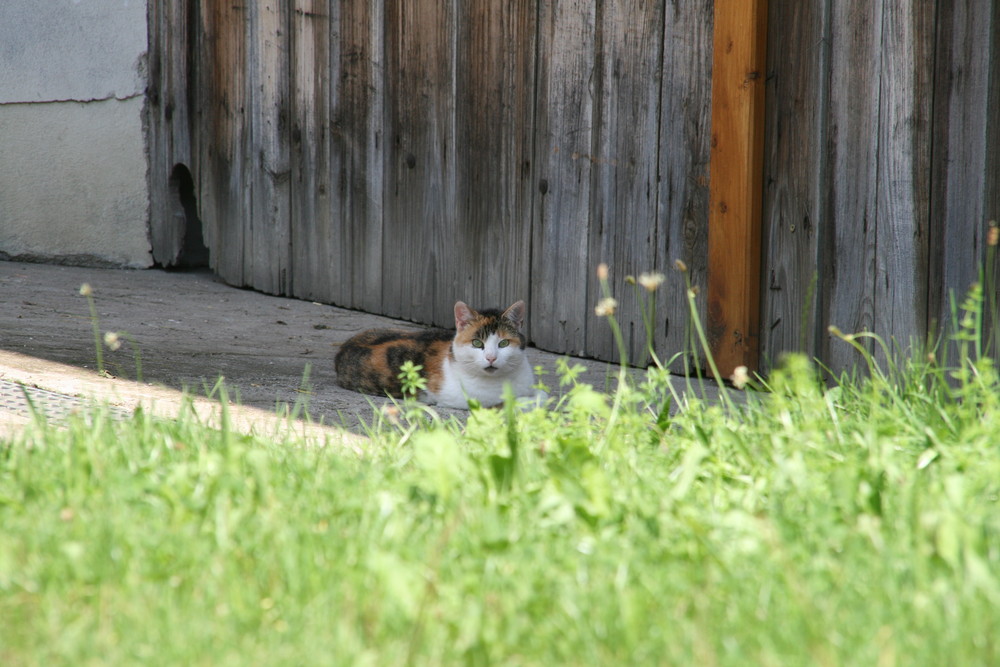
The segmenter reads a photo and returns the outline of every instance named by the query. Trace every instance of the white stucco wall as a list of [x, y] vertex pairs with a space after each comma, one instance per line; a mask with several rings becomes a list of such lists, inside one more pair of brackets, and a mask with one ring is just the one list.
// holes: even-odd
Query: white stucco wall
[[144, 267], [152, 265], [148, 232], [149, 204], [146, 144], [143, 125], [146, 82], [146, 0], [1, 0], [0, 5], [0, 257], [79, 263]]

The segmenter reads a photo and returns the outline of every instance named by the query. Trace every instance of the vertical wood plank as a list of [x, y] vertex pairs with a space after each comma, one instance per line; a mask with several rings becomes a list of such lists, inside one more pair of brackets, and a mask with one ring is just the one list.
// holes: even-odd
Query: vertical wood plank
[[159, 0], [149, 4], [149, 80], [147, 113], [149, 126], [150, 237], [154, 261], [163, 266], [173, 266], [177, 261], [183, 248], [186, 219], [184, 211], [170, 181], [175, 164], [183, 164], [192, 170], [190, 108], [190, 77], [194, 76], [189, 59], [196, 37], [192, 28], [190, 3], [179, 0]]
[[247, 175], [252, 167], [249, 163], [249, 125], [247, 109], [247, 39], [250, 8], [224, 0], [202, 0], [199, 35], [200, 57], [196, 70], [199, 105], [197, 131], [193, 137], [199, 205], [206, 245], [211, 249], [211, 267], [228, 283], [247, 286], [244, 270], [244, 247], [245, 225], [251, 213]]
[[[988, 122], [986, 128], [986, 145], [995, 148], [986, 153], [985, 179], [983, 208], [985, 212], [982, 217], [988, 222], [1000, 223], [1000, 122]], [[989, 17], [984, 51], [988, 56], [990, 66], [987, 78], [987, 95], [986, 108], [993, 111], [995, 119], [1000, 108], [1000, 4], [992, 3], [993, 13]], [[992, 275], [987, 272], [986, 277], [987, 293], [988, 303], [994, 304], [995, 308], [992, 313], [987, 309], [988, 314], [985, 345], [988, 352], [994, 359], [1000, 358], [1000, 256], [996, 256]], [[987, 248], [987, 252], [1000, 253], [1000, 247]]]
[[329, 125], [331, 96], [330, 89], [330, 57], [331, 9], [340, 7], [321, 0], [296, 0], [292, 3], [291, 58], [292, 95], [291, 148], [291, 277], [290, 291], [295, 296], [311, 300], [343, 302], [342, 294], [334, 291], [334, 273], [331, 269], [342, 253], [341, 247], [332, 244], [331, 168]]
[[[657, 218], [660, 83], [663, 39], [663, 3], [627, 0], [597, 5], [597, 49], [592, 77], [595, 89], [592, 147], [588, 153], [577, 158], [591, 161], [591, 229], [588, 266], [592, 269], [602, 262], [608, 263], [619, 304], [617, 316], [624, 335], [630, 362], [640, 365], [649, 363], [644, 328], [636, 290], [623, 284], [624, 277], [655, 270], [656, 249], [659, 244]], [[587, 309], [593, 323], [586, 330], [586, 348], [596, 354], [617, 358], [618, 354], [610, 327]], [[588, 303], [597, 303], [600, 297], [600, 286], [591, 272]]]
[[709, 340], [719, 371], [728, 376], [738, 364], [756, 368], [758, 359], [761, 184], [763, 139], [766, 26], [766, 0], [715, 0], [712, 101], [712, 144], [710, 176], [708, 320]]
[[332, 3], [330, 80], [332, 98], [329, 125], [331, 145], [328, 190], [332, 198], [327, 271], [331, 273], [331, 298], [336, 304], [383, 313], [384, 265], [383, 233], [385, 221], [385, 179], [387, 152], [386, 106], [387, 102], [385, 41], [386, 25], [385, 3], [380, 0], [368, 2]]
[[265, 0], [254, 5], [256, 9], [251, 15], [251, 56], [249, 64], [252, 168], [250, 174], [251, 210], [249, 244], [244, 248], [250, 259], [245, 266], [245, 281], [263, 291], [274, 294], [288, 294], [288, 273], [291, 260], [290, 240], [291, 178], [290, 121], [289, 3], [279, 0]]
[[1000, 8], [994, 3], [946, 3], [938, 9], [937, 67], [935, 76], [932, 181], [932, 225], [928, 314], [928, 330], [933, 338], [952, 333], [950, 302], [952, 297], [959, 303], [970, 286], [978, 280], [978, 269], [984, 260], [986, 223], [999, 216], [1000, 170], [997, 155], [1000, 151], [1000, 131], [997, 120], [1000, 68], [997, 64], [1000, 26]]
[[766, 371], [786, 352], [799, 351], [814, 357], [817, 353], [818, 297], [826, 278], [819, 273], [820, 234], [825, 198], [823, 155], [827, 148], [825, 123], [826, 117], [827, 13], [828, 3], [805, 3], [794, 0], [769, 0], [768, 72], [766, 109], [762, 238], [764, 268], [761, 289], [761, 368]]
[[[453, 302], [460, 299], [479, 306], [504, 308], [519, 299], [529, 300], [533, 184], [532, 169], [535, 50], [537, 0], [514, 0], [502, 3], [457, 3], [456, 65], [456, 229], [447, 259], [454, 267], [455, 282], [446, 296]], [[529, 328], [535, 321], [529, 302]]]
[[539, 30], [535, 161], [538, 175], [534, 211], [531, 300], [533, 313], [532, 336], [540, 348], [582, 355], [589, 353], [585, 348], [587, 323], [594, 305], [589, 303], [587, 285], [593, 278], [595, 267], [588, 266], [588, 250], [590, 229], [591, 163], [589, 159], [594, 110], [594, 91], [591, 76], [594, 60], [596, 33], [594, 0], [567, 0], [559, 3], [541, 2], [539, 12]]
[[885, 2], [880, 80], [879, 155], [877, 176], [875, 306], [874, 332], [904, 354], [913, 342], [921, 344], [924, 337], [927, 317], [927, 264], [930, 205], [931, 119], [935, 33], [934, 19], [936, 3], [932, 0], [917, 0], [903, 5]]
[[[987, 221], [1000, 224], [1000, 121], [987, 124], [986, 142], [987, 150], [986, 155], [984, 197], [984, 217]], [[984, 282], [985, 297], [995, 306], [987, 320], [987, 327], [985, 333], [987, 350], [994, 360], [1000, 359], [1000, 246], [993, 246], [985, 249], [993, 261], [992, 275], [988, 264]], [[986, 33], [988, 37], [984, 50], [990, 65], [987, 78], [986, 101], [985, 109], [996, 111], [1000, 106], [1000, 3], [992, 3], [992, 14], [985, 18], [989, 26]], [[993, 241], [997, 240], [994, 234]]]
[[386, 2], [387, 112], [389, 127], [388, 161], [386, 166], [383, 283], [383, 311], [388, 315], [439, 324], [453, 323], [453, 307], [458, 259], [451, 256], [456, 229], [455, 210], [455, 9], [454, 0], [438, 0], [419, 3], [392, 0]]
[[[879, 95], [879, 73], [881, 69], [882, 3], [862, 0], [833, 3], [831, 15], [831, 43], [829, 83], [829, 150], [827, 154], [830, 196], [826, 215], [830, 226], [821, 274], [831, 276], [824, 284], [825, 325], [837, 326], [846, 333], [872, 329], [874, 325], [874, 290], [876, 239], [876, 192], [873, 186], [877, 178]], [[849, 369], [861, 360], [846, 343], [826, 338], [822, 356], [834, 374]], [[859, 342], [871, 348], [870, 339]]]
[[[663, 362], [687, 348], [687, 328], [691, 326], [684, 277], [674, 270], [674, 261], [680, 259], [687, 266], [691, 282], [703, 295], [696, 301], [700, 322], [706, 319], [705, 299], [708, 267], [708, 224], [710, 131], [712, 64], [713, 8], [714, 0], [699, 0], [698, 2], [664, 3], [662, 78], [660, 85], [659, 174], [656, 268], [667, 276], [667, 281], [657, 293], [657, 351]], [[689, 370], [680, 358], [673, 367], [679, 371]]]
[[[986, 108], [996, 114], [1000, 106], [1000, 4], [992, 3], [993, 13], [989, 18], [985, 51], [989, 56], [990, 69], [987, 79], [987, 93]], [[986, 212], [984, 218], [1000, 223], [1000, 149], [986, 152], [986, 176], [985, 180], [986, 202], [982, 205]], [[988, 122], [986, 126], [986, 145], [996, 148], [1000, 146], [1000, 123]]]

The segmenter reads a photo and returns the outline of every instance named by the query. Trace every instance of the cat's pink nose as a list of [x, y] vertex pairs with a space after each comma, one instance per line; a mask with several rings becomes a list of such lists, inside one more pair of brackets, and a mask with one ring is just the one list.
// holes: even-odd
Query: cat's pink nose
[[496, 361], [497, 357], [495, 354], [486, 354], [485, 357], [487, 361], [491, 364]]

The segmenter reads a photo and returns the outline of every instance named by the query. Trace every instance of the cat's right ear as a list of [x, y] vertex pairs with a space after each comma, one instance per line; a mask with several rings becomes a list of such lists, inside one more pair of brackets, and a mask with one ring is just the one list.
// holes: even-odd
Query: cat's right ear
[[475, 317], [476, 313], [471, 309], [462, 301], [457, 301], [454, 307], [454, 311], [456, 328], [459, 332], [468, 325]]

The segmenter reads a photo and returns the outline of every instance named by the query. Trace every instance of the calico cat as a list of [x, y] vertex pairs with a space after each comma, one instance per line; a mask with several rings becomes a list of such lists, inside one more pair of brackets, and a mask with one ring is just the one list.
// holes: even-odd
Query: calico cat
[[428, 383], [422, 400], [446, 407], [468, 408], [468, 399], [474, 399], [484, 406], [493, 406], [503, 402], [504, 384], [509, 384], [517, 397], [535, 396], [543, 400], [544, 394], [533, 389], [534, 377], [525, 352], [524, 324], [526, 307], [524, 301], [518, 301], [502, 312], [494, 309], [475, 311], [459, 300], [454, 307], [456, 332], [434, 329], [413, 332], [385, 329], [374, 329], [357, 334], [342, 345], [335, 359], [338, 385], [362, 393], [403, 397], [399, 369], [407, 360], [424, 367], [421, 373]]

